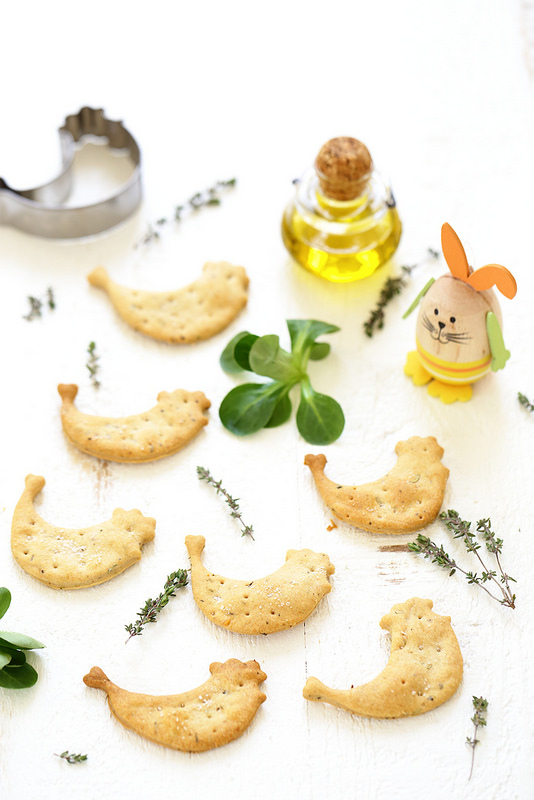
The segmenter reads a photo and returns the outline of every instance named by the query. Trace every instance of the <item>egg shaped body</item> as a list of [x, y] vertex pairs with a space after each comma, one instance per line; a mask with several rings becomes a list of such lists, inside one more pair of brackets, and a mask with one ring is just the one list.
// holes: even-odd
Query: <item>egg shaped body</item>
[[451, 384], [470, 384], [480, 379], [491, 370], [492, 354], [488, 337], [486, 320], [488, 312], [494, 312], [501, 326], [502, 320], [499, 304], [492, 290], [478, 291], [464, 281], [449, 275], [444, 275], [434, 282], [422, 300], [416, 326], [416, 342], [418, 355], [425, 370], [441, 382]]

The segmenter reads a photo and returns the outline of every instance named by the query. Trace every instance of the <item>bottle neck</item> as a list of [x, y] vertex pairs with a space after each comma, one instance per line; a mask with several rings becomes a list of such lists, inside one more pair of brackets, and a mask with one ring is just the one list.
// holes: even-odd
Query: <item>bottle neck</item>
[[369, 201], [369, 195], [367, 187], [362, 194], [350, 200], [345, 200], [341, 201], [333, 199], [323, 194], [319, 187], [315, 191], [315, 198], [319, 207], [331, 217], [340, 220], [347, 218], [352, 218], [360, 214], [366, 207]]

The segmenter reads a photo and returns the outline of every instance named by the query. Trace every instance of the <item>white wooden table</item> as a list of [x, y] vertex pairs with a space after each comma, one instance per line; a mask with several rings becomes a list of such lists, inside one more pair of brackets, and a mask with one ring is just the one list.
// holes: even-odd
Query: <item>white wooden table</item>
[[[456, 0], [438, 5], [420, 0], [321, 3], [309, 2], [167, 4], [158, 0], [142, 8], [98, 2], [78, 8], [55, 0], [2, 10], [0, 172], [13, 186], [31, 186], [55, 176], [58, 164], [57, 127], [84, 104], [105, 108], [109, 117], [122, 119], [141, 145], [145, 203], [129, 222], [87, 241], [41, 240], [5, 227], [0, 229], [2, 352], [2, 456], [0, 460], [0, 584], [10, 588], [14, 601], [1, 625], [41, 638], [48, 648], [29, 657], [41, 676], [34, 688], [19, 692], [0, 690], [0, 782], [2, 797], [225, 798], [529, 798], [534, 778], [531, 614], [534, 607], [532, 480], [534, 417], [517, 403], [517, 391], [534, 396], [532, 317], [533, 7], [519, 0]], [[517, 610], [502, 608], [476, 588], [407, 552], [387, 550], [414, 537], [372, 536], [339, 523], [335, 529], [303, 463], [306, 452], [326, 452], [329, 474], [346, 483], [371, 481], [393, 466], [395, 442], [413, 435], [437, 437], [450, 473], [444, 505], [474, 521], [488, 515], [505, 544], [503, 562], [517, 581]], [[516, 275], [520, 291], [514, 301], [502, 300], [506, 343], [513, 355], [505, 370], [477, 384], [471, 403], [446, 406], [412, 385], [402, 372], [406, 352], [413, 348], [415, 320], [401, 315], [429, 277], [445, 270], [444, 264], [416, 270], [406, 291], [388, 306], [385, 329], [368, 340], [362, 327], [387, 276], [422, 258], [428, 247], [439, 248], [439, 227], [446, 220], [458, 231], [475, 263], [502, 262]], [[333, 286], [314, 278], [289, 260], [278, 227], [295, 178], [310, 164], [322, 142], [336, 135], [354, 135], [367, 143], [380, 169], [392, 179], [405, 231], [395, 261], [361, 285]], [[294, 422], [240, 440], [221, 427], [217, 407], [235, 381], [220, 370], [218, 356], [230, 337], [242, 330], [278, 334], [287, 346], [287, 318], [316, 318], [339, 325], [329, 358], [311, 367], [315, 387], [336, 397], [347, 414], [342, 438], [326, 448], [312, 448], [299, 437]], [[232, 577], [257, 578], [279, 567], [289, 547], [326, 551], [336, 567], [332, 591], [305, 624], [269, 637], [242, 637], [214, 627], [199, 613], [189, 588], [179, 593], [146, 632], [125, 645], [125, 630], [147, 597], [160, 593], [167, 573], [187, 565], [186, 534], [206, 535], [206, 566]], [[437, 613], [450, 615], [466, 662], [463, 683], [451, 701], [422, 717], [391, 721], [362, 719], [301, 697], [308, 674], [343, 689], [374, 677], [388, 661], [389, 637], [377, 624], [392, 605], [414, 596], [432, 598]], [[194, 756], [164, 749], [127, 731], [110, 715], [104, 696], [85, 687], [81, 677], [96, 664], [123, 688], [153, 694], [177, 693], [205, 681], [211, 661], [257, 659], [267, 674], [266, 700], [244, 737], [218, 750]], [[37, 508], [46, 520], [71, 528], [107, 520], [115, 507], [136, 508], [157, 519], [156, 536], [137, 565], [105, 585], [72, 592], [53, 591], [32, 579], [11, 559], [10, 528], [13, 510], [30, 471], [47, 479]], [[86, 274], [101, 263], [123, 284], [156, 289], [177, 288], [196, 278], [205, 260], [224, 260], [245, 265], [251, 280], [249, 306], [223, 334], [193, 347], [166, 346], [135, 333], [117, 318], [103, 294], [88, 286]], [[59, 382], [79, 383], [79, 406], [87, 412], [120, 416], [150, 408], [160, 390], [201, 389], [212, 401], [209, 424], [192, 444], [175, 456], [147, 465], [108, 464], [79, 453], [62, 436], [56, 387]], [[148, 226], [198, 190], [236, 175], [238, 183], [218, 208], [207, 209], [178, 226], [167, 225], [158, 242], [134, 249]], [[220, 497], [196, 478], [196, 465], [206, 466], [239, 499], [245, 520], [255, 525], [256, 541], [244, 540]], [[472, 695], [489, 699], [488, 727], [481, 733], [473, 777], [469, 782]], [[42, 295], [52, 286], [58, 307], [29, 323], [27, 295]], [[426, 532], [460, 560], [468, 559], [437, 521]], [[85, 364], [92, 339], [100, 357], [101, 388], [93, 389]], [[70, 766], [53, 755], [66, 750], [89, 754], [86, 764]]]

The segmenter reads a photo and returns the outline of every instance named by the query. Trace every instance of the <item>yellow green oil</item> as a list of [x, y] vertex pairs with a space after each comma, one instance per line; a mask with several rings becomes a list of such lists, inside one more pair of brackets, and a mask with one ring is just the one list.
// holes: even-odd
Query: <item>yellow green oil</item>
[[366, 278], [391, 257], [397, 248], [401, 235], [402, 227], [395, 203], [376, 205], [366, 196], [349, 203], [332, 201], [316, 193], [312, 204], [296, 201], [289, 203], [282, 220], [282, 236], [285, 246], [298, 263], [316, 275], [333, 282], [349, 282]]

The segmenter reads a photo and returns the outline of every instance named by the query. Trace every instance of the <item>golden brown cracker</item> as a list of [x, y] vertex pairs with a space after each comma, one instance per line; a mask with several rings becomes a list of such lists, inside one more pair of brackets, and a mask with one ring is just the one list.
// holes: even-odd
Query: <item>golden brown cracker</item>
[[194, 597], [201, 611], [214, 623], [237, 633], [255, 635], [272, 633], [290, 628], [300, 623], [312, 613], [320, 601], [332, 589], [328, 576], [334, 573], [334, 568], [327, 555], [316, 553], [308, 549], [287, 551], [285, 564], [275, 572], [263, 578], [250, 581], [230, 579], [210, 572], [203, 566], [200, 557], [205, 545], [204, 536], [187, 536], [185, 541], [191, 560], [191, 582]]
[[157, 398], [157, 405], [145, 412], [121, 418], [114, 418], [90, 415], [80, 412], [73, 403], [79, 388], [73, 384], [60, 384], [57, 389], [62, 399], [61, 418], [64, 431], [70, 442], [83, 452], [110, 461], [138, 463], [153, 461], [175, 453], [189, 443], [209, 421], [203, 412], [212, 405], [202, 392], [190, 392], [179, 389], [172, 392], [161, 392]]
[[328, 479], [324, 474], [324, 468], [327, 462], [325, 455], [306, 455], [304, 463], [310, 468], [317, 487], [324, 501], [337, 517], [344, 522], [375, 533], [396, 534], [412, 532], [421, 529], [435, 520], [442, 505], [449, 471], [441, 462], [443, 450], [434, 437], [412, 437], [408, 440], [398, 442], [395, 448], [397, 463], [385, 476], [375, 481], [357, 486], [341, 485]]
[[87, 528], [67, 529], [50, 525], [35, 511], [34, 500], [45, 484], [45, 478], [28, 474], [25, 481], [25, 489], [15, 509], [12, 523], [11, 542], [13, 556], [20, 566], [30, 575], [48, 586], [57, 589], [78, 589], [102, 583], [118, 575], [141, 558], [143, 545], [154, 538], [155, 519], [143, 516], [139, 510], [125, 511], [121, 509], [114, 510], [111, 520]]
[[204, 265], [201, 277], [189, 285], [173, 291], [153, 292], [123, 287], [113, 281], [103, 267], [98, 267], [88, 277], [89, 283], [106, 291], [116, 311], [125, 322], [136, 330], [155, 339], [170, 343], [185, 344], [207, 339], [225, 329], [246, 305], [249, 280], [243, 267], [224, 262], [209, 262]]
[[307, 680], [303, 693], [304, 699], [326, 702], [360, 716], [380, 718], [395, 718], [416, 715], [432, 710], [450, 698], [457, 690], [463, 676], [463, 661], [459, 645], [451, 625], [451, 617], [436, 615], [432, 610], [433, 601], [413, 598], [404, 603], [396, 605], [380, 620], [380, 627], [391, 632], [392, 640], [390, 658], [384, 670], [373, 680], [365, 684], [346, 690], [331, 689], [312, 676]]
[[83, 679], [86, 685], [103, 690], [107, 695], [110, 709], [121, 724], [155, 743], [177, 750], [188, 752], [200, 752], [222, 746], [239, 737], [250, 724], [259, 707], [267, 697], [258, 687], [267, 677], [256, 661], [242, 662], [236, 659], [231, 659], [223, 663], [215, 662], [210, 665], [211, 677], [199, 687], [176, 695], [156, 696], [129, 692], [113, 684], [99, 667], [93, 667]]

